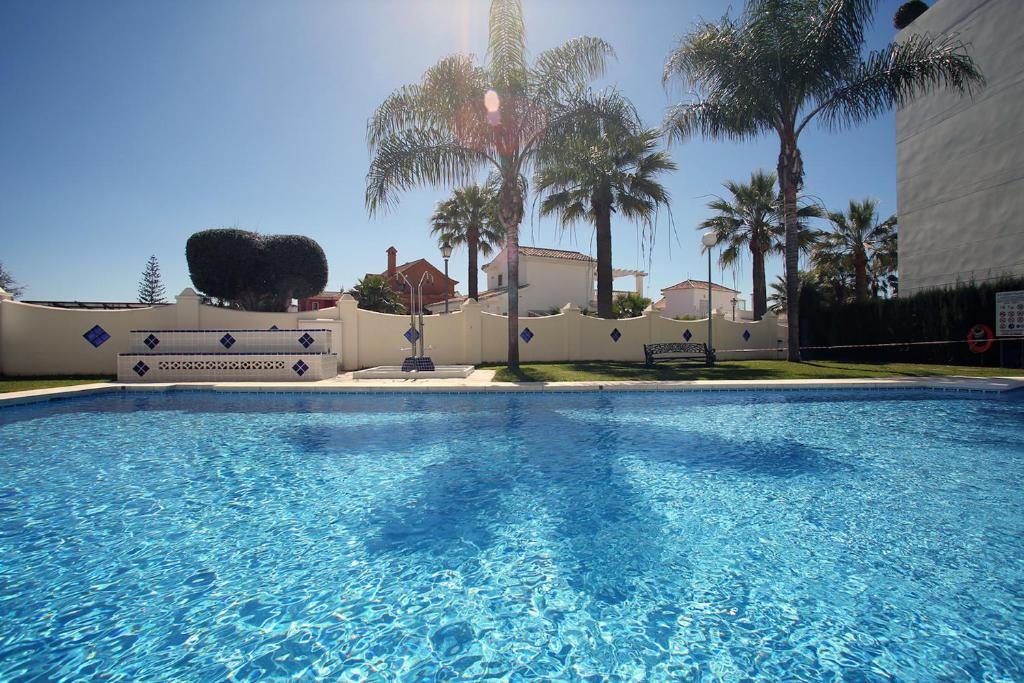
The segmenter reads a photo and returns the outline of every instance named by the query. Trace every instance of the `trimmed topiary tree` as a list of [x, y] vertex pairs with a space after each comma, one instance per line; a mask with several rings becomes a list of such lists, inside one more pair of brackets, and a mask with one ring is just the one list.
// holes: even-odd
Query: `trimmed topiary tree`
[[893, 24], [896, 29], [901, 30], [908, 26], [926, 11], [930, 7], [922, 0], [910, 0], [899, 7], [894, 16], [893, 20]]
[[292, 299], [313, 296], [324, 290], [328, 279], [328, 266], [325, 253], [317, 242], [307, 237], [299, 235], [275, 235], [263, 237], [264, 247], [264, 255], [270, 257], [268, 278], [274, 284], [273, 288], [280, 298], [281, 310], [286, 310]]
[[329, 278], [326, 257], [321, 247], [312, 239], [297, 235], [264, 236], [251, 231], [229, 228], [204, 230], [191, 235], [186, 245], [186, 256], [192, 281], [196, 288], [207, 296], [214, 297], [244, 310], [259, 311], [286, 311], [292, 298], [311, 296], [323, 290]]

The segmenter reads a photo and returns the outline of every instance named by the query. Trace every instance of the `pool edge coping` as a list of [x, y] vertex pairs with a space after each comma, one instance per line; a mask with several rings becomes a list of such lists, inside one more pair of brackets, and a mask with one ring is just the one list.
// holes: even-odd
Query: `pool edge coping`
[[557, 382], [483, 382], [471, 383], [448, 380], [434, 380], [452, 384], [426, 384], [408, 383], [376, 384], [361, 380], [359, 384], [276, 382], [184, 382], [142, 384], [111, 382], [32, 390], [0, 394], [0, 407], [29, 404], [61, 399], [120, 392], [131, 393], [161, 393], [179, 391], [197, 391], [213, 393], [377, 394], [384, 393], [514, 393], [651, 392], [752, 391], [805, 390], [921, 389], [947, 391], [999, 394], [1024, 388], [1024, 377], [990, 377], [930, 376], [926, 377], [760, 380], [619, 381]]

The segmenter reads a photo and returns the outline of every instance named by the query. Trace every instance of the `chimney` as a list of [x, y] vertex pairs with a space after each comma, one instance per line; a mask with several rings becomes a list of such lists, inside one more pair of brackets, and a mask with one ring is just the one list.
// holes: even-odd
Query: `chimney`
[[387, 249], [388, 261], [387, 273], [390, 278], [395, 276], [397, 264], [397, 250], [393, 245]]

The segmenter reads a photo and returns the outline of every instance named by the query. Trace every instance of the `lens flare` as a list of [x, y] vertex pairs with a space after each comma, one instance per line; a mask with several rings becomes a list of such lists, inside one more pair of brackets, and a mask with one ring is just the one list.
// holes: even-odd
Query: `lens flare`
[[500, 107], [500, 100], [498, 94], [493, 89], [487, 91], [484, 97], [484, 105], [488, 112], [493, 113], [497, 112]]

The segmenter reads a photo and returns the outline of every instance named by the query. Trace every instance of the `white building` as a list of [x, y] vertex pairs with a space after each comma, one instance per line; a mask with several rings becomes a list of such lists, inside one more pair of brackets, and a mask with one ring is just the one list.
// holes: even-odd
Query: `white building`
[[[687, 317], [700, 318], [708, 316], [708, 282], [688, 279], [661, 290], [662, 298], [652, 305], [654, 309], [660, 311], [663, 316], [668, 318]], [[746, 301], [740, 296], [740, 292], [715, 283], [711, 283], [712, 305], [713, 312], [725, 316], [730, 319], [746, 319]]]
[[[571, 303], [580, 308], [596, 309], [596, 259], [577, 251], [519, 246], [519, 311], [521, 316], [534, 315], [547, 315], [551, 310]], [[482, 267], [487, 277], [487, 289], [479, 293], [478, 299], [483, 311], [503, 315], [508, 313], [507, 284], [507, 251], [503, 247], [493, 260]], [[634, 291], [642, 293], [645, 271], [614, 269], [613, 277], [634, 276]], [[450, 301], [449, 307], [454, 310], [467, 297], [459, 297]], [[443, 311], [443, 303], [427, 306], [434, 312]]]
[[901, 40], [918, 33], [933, 35], [948, 34], [963, 42], [986, 78], [987, 86], [968, 97], [944, 90], [914, 100], [899, 108], [896, 115], [900, 294], [972, 281], [980, 282], [1006, 275], [1024, 276], [1024, 0], [939, 0], [898, 35]]

